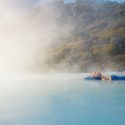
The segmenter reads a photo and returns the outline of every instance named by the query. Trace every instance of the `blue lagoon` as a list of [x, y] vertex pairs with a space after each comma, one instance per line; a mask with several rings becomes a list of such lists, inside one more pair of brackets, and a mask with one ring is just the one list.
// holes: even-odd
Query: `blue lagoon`
[[0, 83], [0, 124], [3, 125], [124, 125], [125, 123], [125, 82], [121, 82], [101, 81], [84, 81], [81, 74], [77, 74], [67, 75], [61, 74], [63, 75], [44, 75], [25, 77], [17, 78], [9, 80], [1, 80]]

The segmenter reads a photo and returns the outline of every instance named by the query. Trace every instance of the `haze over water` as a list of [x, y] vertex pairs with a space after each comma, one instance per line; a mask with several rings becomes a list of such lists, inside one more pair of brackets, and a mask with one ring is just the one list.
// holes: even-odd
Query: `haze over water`
[[44, 125], [59, 125], [57, 124], [64, 125], [68, 125], [70, 124], [75, 125], [77, 124], [82, 125], [84, 124], [89, 125], [93, 124], [100, 125], [100, 124], [105, 125], [109, 124], [112, 125], [124, 125], [125, 121], [125, 103], [124, 99], [125, 91], [125, 86], [124, 82], [109, 82], [111, 81], [106, 82], [104, 81], [100, 82], [90, 81], [92, 82], [87, 82], [82, 79], [82, 74], [78, 74], [66, 75], [42, 75], [29, 77], [29, 78], [25, 77], [19, 78], [15, 80], [1, 80], [0, 83], [0, 124], [5, 125]]

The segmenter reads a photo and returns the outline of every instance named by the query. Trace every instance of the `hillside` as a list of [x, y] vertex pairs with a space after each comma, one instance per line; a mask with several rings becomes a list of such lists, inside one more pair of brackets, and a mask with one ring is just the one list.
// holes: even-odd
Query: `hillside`
[[125, 68], [125, 3], [121, 4], [116, 2], [106, 2], [102, 4], [90, 5], [68, 4], [67, 4], [61, 7], [58, 12], [58, 21], [59, 31], [60, 31], [57, 35], [63, 34], [63, 36], [58, 38], [58, 40], [50, 47], [48, 47], [44, 60], [45, 61], [41, 63], [39, 58], [38, 66], [42, 69], [41, 66], [42, 68], [43, 63], [46, 65], [44, 68], [45, 71], [52, 70], [58, 70], [66, 72], [78, 72], [89, 71], [95, 69], [116, 70], [120, 70]]

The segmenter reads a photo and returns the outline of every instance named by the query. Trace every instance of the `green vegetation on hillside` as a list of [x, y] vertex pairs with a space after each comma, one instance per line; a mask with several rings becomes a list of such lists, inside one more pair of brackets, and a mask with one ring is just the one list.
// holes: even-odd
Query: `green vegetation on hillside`
[[63, 71], [77, 72], [81, 72], [90, 70], [98, 68], [99, 69], [111, 69], [117, 70], [125, 68], [125, 3], [121, 4], [116, 2], [105, 2], [105, 3], [98, 5], [93, 5], [95, 6], [89, 5], [83, 5], [67, 4], [63, 6], [62, 7], [58, 19], [60, 26], [60, 31], [62, 28], [62, 32], [66, 31], [67, 26], [71, 27], [70, 33], [68, 33], [68, 36], [58, 39], [59, 41], [56, 45], [51, 48], [48, 48], [47, 54], [45, 59], [44, 62], [48, 68], [49, 69], [57, 69]]

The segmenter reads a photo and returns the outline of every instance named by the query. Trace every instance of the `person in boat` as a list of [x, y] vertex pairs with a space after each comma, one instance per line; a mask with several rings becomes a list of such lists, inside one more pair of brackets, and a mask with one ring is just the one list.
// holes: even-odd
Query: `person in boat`
[[91, 75], [92, 77], [98, 80], [125, 80], [125, 76], [114, 75], [108, 76], [103, 75], [101, 72], [92, 72]]

